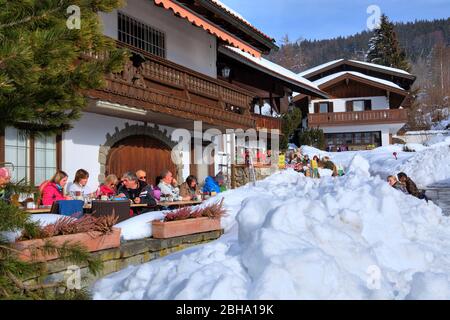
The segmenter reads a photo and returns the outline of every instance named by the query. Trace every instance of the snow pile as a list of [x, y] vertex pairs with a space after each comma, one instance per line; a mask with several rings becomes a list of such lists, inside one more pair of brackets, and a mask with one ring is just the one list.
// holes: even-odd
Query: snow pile
[[[421, 188], [450, 179], [450, 137], [443, 137], [438, 140], [434, 141], [432, 145], [426, 146], [419, 144], [409, 144], [405, 145], [411, 150], [415, 150], [417, 152], [407, 152], [403, 151], [404, 145], [392, 145], [378, 148], [368, 151], [342, 152], [327, 152], [308, 146], [302, 146], [301, 149], [302, 154], [307, 154], [311, 159], [315, 154], [320, 157], [329, 156], [334, 163], [342, 165], [347, 171], [355, 156], [363, 158], [368, 161], [370, 174], [374, 176], [378, 175], [384, 180], [387, 176], [396, 174], [403, 171], [415, 181], [417, 185]], [[395, 151], [397, 158], [393, 155]]]
[[412, 177], [423, 186], [425, 186], [445, 180], [450, 179], [450, 147], [445, 143], [443, 144], [436, 144], [434, 147], [425, 149], [421, 152], [417, 152], [415, 156], [410, 159], [400, 166], [400, 169]]
[[435, 298], [450, 299], [450, 230], [449, 218], [442, 216], [441, 209], [434, 205], [399, 192], [378, 177], [369, 176], [369, 162], [359, 155], [352, 158], [347, 176], [336, 178], [309, 179], [291, 170], [276, 174], [261, 182], [221, 194], [225, 204], [231, 211], [226, 221], [227, 233], [217, 241], [189, 249], [147, 264], [131, 267], [102, 279], [93, 286], [94, 299], [406, 299]]
[[120, 228], [121, 228], [121, 238], [124, 240], [134, 240], [146, 238], [152, 236], [152, 226], [151, 222], [154, 220], [160, 220], [164, 219], [165, 215], [162, 211], [157, 211], [155, 212], [151, 212], [139, 215], [124, 221], [114, 226]]

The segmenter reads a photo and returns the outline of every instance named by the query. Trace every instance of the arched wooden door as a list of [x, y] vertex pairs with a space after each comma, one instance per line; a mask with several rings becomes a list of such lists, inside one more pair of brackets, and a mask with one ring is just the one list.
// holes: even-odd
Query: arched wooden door
[[155, 185], [155, 179], [163, 169], [168, 169], [172, 172], [174, 177], [177, 177], [177, 166], [172, 162], [171, 155], [171, 148], [159, 140], [148, 136], [138, 135], [125, 138], [116, 143], [110, 150], [107, 159], [105, 175], [114, 174], [120, 178], [122, 174], [128, 171], [135, 172], [140, 169], [147, 171], [147, 183]]

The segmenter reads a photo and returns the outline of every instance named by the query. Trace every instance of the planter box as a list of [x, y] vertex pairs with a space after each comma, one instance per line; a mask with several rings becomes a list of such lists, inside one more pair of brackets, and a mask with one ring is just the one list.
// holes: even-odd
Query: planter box
[[60, 246], [67, 242], [72, 244], [80, 243], [90, 252], [92, 252], [119, 247], [120, 243], [121, 228], [113, 228], [113, 232], [109, 234], [103, 234], [99, 232], [80, 233], [69, 235], [64, 235], [43, 239], [36, 239], [16, 242], [14, 248], [22, 252], [19, 255], [19, 259], [25, 261], [40, 261], [38, 262], [53, 260], [59, 258], [58, 254], [52, 254], [44, 255], [40, 248], [44, 245], [46, 241], [51, 241], [55, 246]]
[[166, 222], [158, 221], [152, 221], [152, 228], [153, 238], [160, 239], [170, 238], [182, 236], [192, 234], [205, 232], [217, 230], [221, 229], [220, 219], [212, 219], [205, 217], [200, 217], [202, 218], [197, 218], [182, 220]]

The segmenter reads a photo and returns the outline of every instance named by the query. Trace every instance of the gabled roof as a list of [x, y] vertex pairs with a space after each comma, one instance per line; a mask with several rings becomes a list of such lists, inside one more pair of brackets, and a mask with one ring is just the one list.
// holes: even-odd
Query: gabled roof
[[323, 89], [334, 83], [347, 79], [352, 79], [356, 81], [360, 81], [380, 88], [404, 95], [407, 95], [407, 92], [401, 87], [393, 82], [386, 80], [366, 75], [358, 72], [350, 71], [345, 71], [341, 72], [338, 72], [312, 82], [316, 85], [321, 89]]
[[[272, 50], [277, 48], [274, 39], [265, 34], [254, 26], [241, 15], [218, 0], [153, 0], [156, 5], [162, 6], [166, 9], [171, 9], [175, 15], [185, 19], [197, 26], [202, 28], [231, 45], [239, 47], [256, 56], [268, 53]], [[246, 47], [239, 43], [241, 40], [246, 43]], [[234, 42], [230, 36], [235, 38]]]
[[274, 43], [275, 39], [274, 38], [267, 35], [260, 30], [258, 29], [254, 26], [240, 14], [235, 11], [218, 0], [209, 0], [221, 8], [230, 15], [235, 18], [239, 20], [245, 24], [264, 37]]
[[317, 85], [310, 81], [281, 66], [261, 57], [259, 58], [253, 56], [237, 48], [229, 46], [223, 46], [219, 47], [219, 52], [236, 59], [256, 69], [293, 85], [299, 89], [302, 89], [317, 97], [328, 98], [327, 94], [319, 89]]
[[304, 71], [298, 74], [301, 76], [308, 78], [308, 79], [314, 76], [325, 72], [338, 66], [345, 64], [351, 66], [357, 67], [370, 70], [388, 74], [403, 78], [409, 79], [414, 81], [416, 78], [415, 76], [403, 70], [396, 68], [388, 67], [376, 64], [354, 60], [342, 59], [331, 61], [323, 64]]

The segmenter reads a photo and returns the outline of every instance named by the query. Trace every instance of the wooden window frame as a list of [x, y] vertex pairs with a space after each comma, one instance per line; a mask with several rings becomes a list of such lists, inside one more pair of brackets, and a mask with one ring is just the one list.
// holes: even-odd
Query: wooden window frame
[[[372, 100], [370, 99], [355, 99], [353, 100], [347, 100], [346, 103], [346, 112], [358, 112], [371, 111], [372, 109]], [[363, 102], [363, 106], [364, 110], [360, 111], [355, 111], [354, 108], [354, 102]]]
[[[29, 176], [30, 184], [35, 185], [35, 136], [31, 136], [27, 139], [29, 154], [29, 162], [28, 166], [30, 171]], [[56, 162], [57, 170], [61, 170], [62, 160], [62, 134], [58, 134], [56, 137]], [[0, 131], [0, 164], [5, 162], [5, 128]]]

